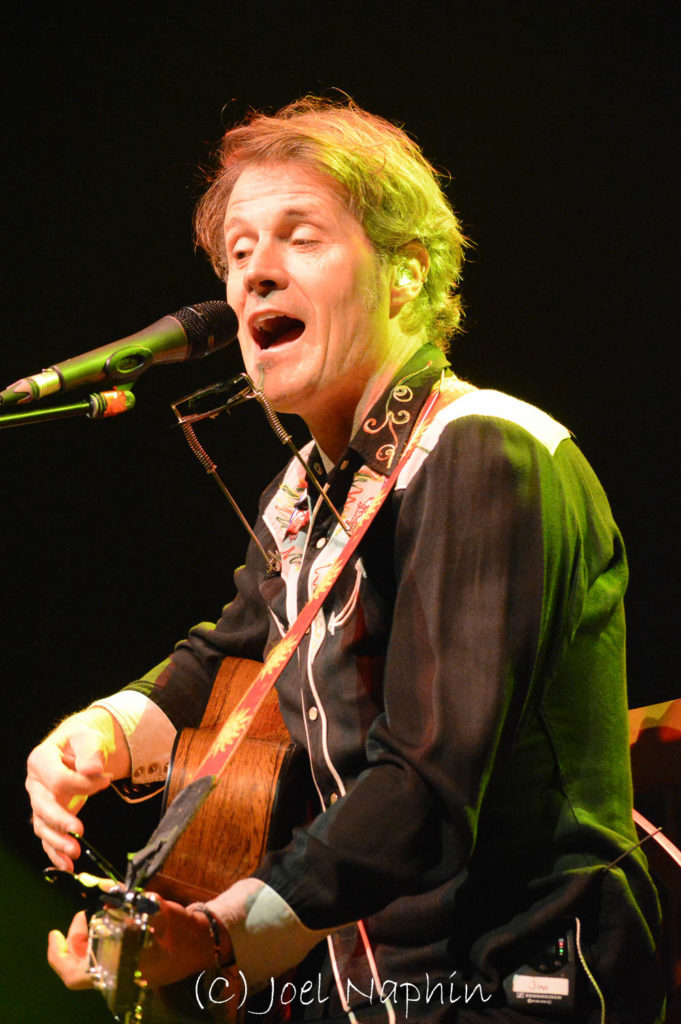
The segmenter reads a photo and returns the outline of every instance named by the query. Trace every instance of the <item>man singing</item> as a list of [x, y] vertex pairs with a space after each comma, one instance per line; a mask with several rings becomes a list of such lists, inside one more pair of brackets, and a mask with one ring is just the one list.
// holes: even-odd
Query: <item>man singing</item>
[[[277, 683], [280, 707], [291, 736], [307, 750], [318, 799], [317, 815], [284, 848], [268, 854], [257, 869], [201, 908], [164, 902], [142, 972], [155, 987], [211, 967], [218, 961], [237, 965], [252, 992], [289, 973], [300, 994], [314, 976], [314, 998], [297, 1000], [295, 1020], [556, 1021], [654, 1024], [663, 1014], [653, 951], [658, 905], [632, 825], [625, 689], [623, 597], [628, 574], [622, 542], [597, 479], [565, 428], [537, 409], [501, 393], [477, 389], [454, 376], [443, 352], [460, 319], [459, 284], [465, 240], [433, 170], [406, 133], [355, 106], [308, 99], [229, 131], [222, 142], [218, 168], [197, 212], [197, 236], [226, 285], [247, 372], [276, 410], [302, 416], [313, 438], [305, 452], [308, 465], [349, 527], [388, 479], [390, 491]], [[236, 577], [237, 594], [216, 624], [195, 627], [167, 661], [131, 686], [67, 719], [31, 753], [27, 773], [35, 831], [54, 864], [72, 870], [83, 826], [76, 814], [86, 799], [115, 779], [158, 780], [146, 766], [166, 764], [178, 728], [198, 725], [221, 661], [226, 654], [262, 660], [292, 625], [327, 566], [342, 553], [349, 537], [294, 459], [263, 493], [255, 532], [264, 550], [277, 552], [274, 569], [254, 543]], [[68, 935], [50, 935], [49, 961], [70, 987], [87, 986], [82, 915]], [[545, 1000], [532, 999], [538, 969], [548, 977]]]

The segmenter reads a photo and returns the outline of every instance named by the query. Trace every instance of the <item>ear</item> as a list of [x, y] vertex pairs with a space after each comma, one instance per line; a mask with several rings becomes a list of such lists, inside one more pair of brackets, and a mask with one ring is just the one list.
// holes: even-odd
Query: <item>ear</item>
[[402, 249], [391, 271], [390, 286], [390, 318], [397, 316], [404, 306], [416, 298], [425, 284], [430, 264], [428, 253], [424, 246], [419, 241], [412, 241]]

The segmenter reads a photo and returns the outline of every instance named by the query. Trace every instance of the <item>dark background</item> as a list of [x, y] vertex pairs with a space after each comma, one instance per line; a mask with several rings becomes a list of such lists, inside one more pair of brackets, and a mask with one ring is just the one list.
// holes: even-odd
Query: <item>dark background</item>
[[[678, 696], [677, 416], [679, 95], [677, 3], [461, 2], [323, 3], [312, 14], [293, 4], [150, 3], [69, 3], [4, 15], [3, 181], [4, 321], [0, 387], [56, 361], [132, 333], [180, 306], [223, 295], [204, 258], [192, 251], [191, 210], [200, 189], [197, 170], [224, 129], [253, 107], [274, 110], [297, 95], [343, 88], [363, 106], [406, 125], [436, 165], [451, 172], [450, 197], [475, 245], [464, 279], [468, 331], [452, 349], [455, 368], [479, 384], [509, 391], [546, 409], [570, 427], [603, 481], [627, 541], [630, 559], [629, 624], [630, 701], [633, 707]], [[240, 560], [246, 535], [173, 426], [169, 403], [184, 393], [237, 372], [238, 354], [231, 350], [200, 363], [154, 369], [136, 385], [137, 409], [104, 424], [78, 420], [2, 431], [3, 821], [3, 1021], [101, 1021], [108, 1019], [98, 996], [65, 993], [42, 960], [46, 929], [67, 924], [71, 907], [37, 880], [45, 859], [30, 831], [23, 781], [25, 755], [60, 716], [121, 685], [162, 658], [195, 620], [215, 617], [231, 593], [231, 572]], [[247, 511], [284, 456], [255, 409], [245, 408], [200, 432]], [[142, 841], [156, 810], [127, 815], [107, 795], [85, 811], [91, 837], [114, 856]]]

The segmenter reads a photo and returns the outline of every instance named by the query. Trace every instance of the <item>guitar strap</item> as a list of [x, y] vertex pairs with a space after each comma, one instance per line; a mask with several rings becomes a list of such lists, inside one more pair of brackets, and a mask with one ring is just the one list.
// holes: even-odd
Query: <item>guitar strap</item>
[[207, 776], [217, 777], [225, 768], [247, 733], [255, 715], [301, 641], [328, 594], [396, 482], [399, 475], [418, 445], [438, 410], [457, 395], [442, 389], [442, 378], [429, 397], [415, 425], [400, 459], [391, 474], [384, 479], [378, 491], [355, 521], [353, 530], [340, 553], [315, 585], [312, 596], [287, 632], [271, 651], [257, 677], [223, 725], [208, 753], [192, 777], [191, 781]]
[[298, 646], [328, 594], [396, 482], [399, 475], [418, 446], [437, 411], [457, 397], [456, 389], [447, 389], [443, 376], [426, 402], [399, 461], [389, 477], [384, 478], [378, 490], [354, 520], [352, 530], [341, 551], [315, 585], [312, 596], [287, 632], [271, 651], [258, 675], [221, 728], [206, 756], [165, 812], [159, 824], [144, 847], [129, 857], [125, 884], [128, 889], [142, 888], [147, 880], [159, 871], [176, 842], [217, 783], [218, 776], [224, 771], [246, 735], [256, 714]]

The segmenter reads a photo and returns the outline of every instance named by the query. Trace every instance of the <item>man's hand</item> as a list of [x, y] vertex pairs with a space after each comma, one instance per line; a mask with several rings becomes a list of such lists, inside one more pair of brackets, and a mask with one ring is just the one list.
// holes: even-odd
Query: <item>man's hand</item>
[[92, 977], [88, 971], [88, 927], [85, 911], [80, 911], [73, 919], [66, 937], [56, 929], [49, 933], [47, 958], [50, 965], [69, 989], [80, 990], [94, 987]]
[[[156, 897], [161, 909], [152, 917], [153, 939], [142, 954], [140, 965], [141, 975], [152, 988], [158, 988], [215, 966], [215, 943], [207, 917], [200, 911], [190, 911], [179, 904]], [[74, 917], [66, 937], [59, 931], [51, 931], [48, 938], [48, 962], [68, 988], [75, 990], [93, 987], [93, 980], [88, 971], [88, 926], [82, 910]], [[220, 928], [220, 954], [226, 961], [231, 957], [232, 947], [226, 927]]]
[[127, 742], [120, 726], [105, 708], [91, 708], [65, 719], [28, 757], [26, 786], [32, 805], [34, 830], [51, 862], [60, 869], [74, 871], [73, 860], [80, 855], [80, 845], [66, 833], [73, 832], [82, 835], [83, 826], [77, 814], [89, 796], [107, 787], [112, 779], [125, 777], [131, 771]]
[[[180, 904], [157, 897], [161, 909], [152, 917], [153, 939], [143, 952], [140, 967], [142, 976], [153, 989], [167, 985], [191, 975], [216, 966], [214, 939], [207, 916], [201, 911], [187, 909]], [[232, 946], [228, 931], [224, 926], [220, 926], [220, 957], [223, 962], [232, 958]]]

